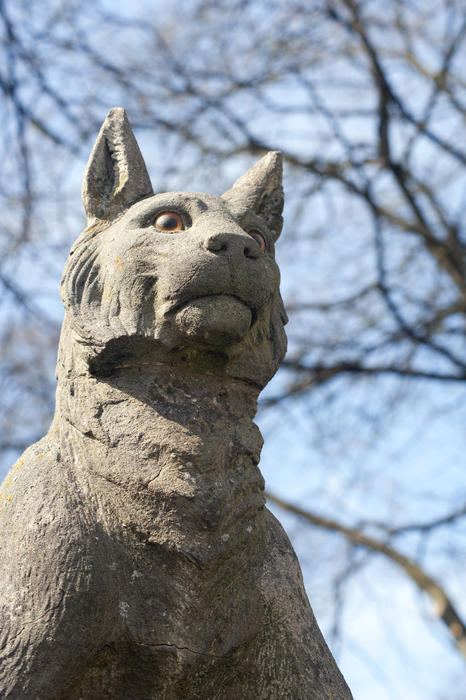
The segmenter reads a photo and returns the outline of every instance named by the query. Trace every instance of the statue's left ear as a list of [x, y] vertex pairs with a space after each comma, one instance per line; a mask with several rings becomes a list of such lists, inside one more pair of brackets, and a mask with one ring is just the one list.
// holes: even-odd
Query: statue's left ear
[[270, 151], [260, 161], [237, 180], [231, 189], [224, 193], [222, 197], [229, 205], [240, 213], [247, 210], [252, 210], [260, 217], [264, 219], [276, 238], [280, 235], [283, 221], [282, 216], [284, 197], [282, 183], [282, 157], [279, 151]]
[[83, 180], [82, 197], [89, 227], [100, 221], [111, 221], [133, 203], [153, 193], [148, 173], [124, 109], [119, 106], [110, 110], [101, 128], [89, 160]]

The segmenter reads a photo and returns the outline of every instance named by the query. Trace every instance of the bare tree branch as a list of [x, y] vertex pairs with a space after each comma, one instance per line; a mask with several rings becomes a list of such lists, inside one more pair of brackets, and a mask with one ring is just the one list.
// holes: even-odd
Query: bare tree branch
[[410, 579], [419, 589], [428, 594], [435, 606], [435, 613], [444, 624], [459, 650], [466, 657], [466, 628], [465, 624], [445, 590], [439, 583], [424, 571], [420, 565], [402, 554], [388, 544], [366, 535], [358, 529], [345, 526], [334, 520], [322, 517], [294, 505], [268, 492], [266, 493], [267, 498], [284, 510], [292, 513], [321, 529], [340, 533], [356, 547], [363, 547], [376, 553], [383, 555], [393, 562], [397, 564]]

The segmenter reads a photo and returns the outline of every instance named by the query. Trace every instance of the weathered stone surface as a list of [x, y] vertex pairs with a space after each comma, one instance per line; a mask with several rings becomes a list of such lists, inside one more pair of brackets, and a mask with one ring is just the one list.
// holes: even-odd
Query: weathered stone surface
[[[9, 699], [206, 699], [231, 700], [352, 698], [320, 633], [305, 594], [296, 557], [283, 529], [264, 506], [263, 479], [257, 467], [263, 438], [253, 421], [258, 393], [275, 372], [285, 352], [284, 315], [273, 248], [281, 227], [281, 164], [279, 154], [268, 154], [222, 198], [198, 193], [166, 193], [153, 196], [142, 159], [123, 110], [115, 108], [104, 123], [87, 170], [83, 192], [89, 225], [74, 245], [64, 271], [62, 296], [66, 311], [59, 348], [56, 415], [48, 435], [25, 452], [2, 484], [0, 509], [2, 565], [1, 587], [0, 696]], [[159, 231], [154, 221], [167, 210], [180, 217], [182, 230]], [[265, 240], [265, 251], [250, 234], [258, 230]]]

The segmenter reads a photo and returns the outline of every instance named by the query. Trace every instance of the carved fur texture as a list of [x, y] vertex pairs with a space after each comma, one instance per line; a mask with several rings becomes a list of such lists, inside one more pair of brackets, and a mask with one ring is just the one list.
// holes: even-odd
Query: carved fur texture
[[264, 504], [263, 479], [258, 467], [262, 438], [254, 420], [259, 392], [277, 370], [286, 348], [285, 321], [273, 246], [280, 232], [283, 201], [280, 154], [270, 152], [221, 197], [202, 193], [153, 193], [145, 165], [123, 109], [115, 107], [104, 122], [86, 170], [82, 194], [89, 225], [74, 244], [63, 274], [62, 295], [65, 311], [57, 367], [58, 386], [55, 418], [47, 435], [23, 454], [2, 484], [0, 506], [2, 573], [0, 581], [0, 696], [9, 700], [145, 700], [348, 699], [352, 697], [320, 633], [305, 593], [299, 566], [288, 538]]

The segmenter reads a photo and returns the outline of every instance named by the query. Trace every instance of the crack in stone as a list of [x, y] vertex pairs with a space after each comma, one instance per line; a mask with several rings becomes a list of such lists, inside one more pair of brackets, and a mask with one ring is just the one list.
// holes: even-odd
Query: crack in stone
[[195, 655], [215, 659], [224, 659], [226, 655], [217, 655], [203, 652], [195, 651], [185, 646], [180, 647], [174, 644], [168, 643], [148, 643], [138, 642], [138, 646], [148, 646], [157, 648], [160, 647], [166, 647], [173, 648], [179, 651], [187, 651]]

